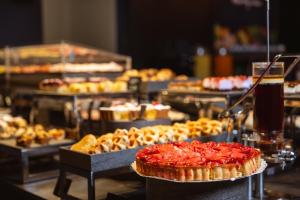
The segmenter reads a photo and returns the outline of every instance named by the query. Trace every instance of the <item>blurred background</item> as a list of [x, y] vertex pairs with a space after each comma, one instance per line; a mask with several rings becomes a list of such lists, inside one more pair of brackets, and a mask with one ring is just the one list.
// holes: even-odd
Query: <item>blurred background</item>
[[[74, 0], [3, 0], [0, 3], [0, 21], [2, 25], [0, 33], [0, 47], [57, 42], [64, 40], [92, 46], [106, 50], [132, 56], [134, 68], [149, 67], [169, 67], [178, 73], [184, 73], [188, 75], [195, 74], [194, 66], [201, 63], [209, 62], [213, 67], [212, 74], [218, 75], [239, 74], [251, 74], [251, 62], [265, 60], [266, 43], [265, 14], [265, 0], [190, 0], [186, 1], [178, 0], [153, 0], [149, 1], [137, 0], [92, 0], [86, 1]], [[297, 15], [300, 2], [295, 0], [271, 0], [271, 50], [272, 54], [285, 52], [294, 53], [299, 51], [300, 22]], [[218, 72], [218, 65], [229, 65], [227, 72]], [[296, 71], [289, 79], [297, 79]]]

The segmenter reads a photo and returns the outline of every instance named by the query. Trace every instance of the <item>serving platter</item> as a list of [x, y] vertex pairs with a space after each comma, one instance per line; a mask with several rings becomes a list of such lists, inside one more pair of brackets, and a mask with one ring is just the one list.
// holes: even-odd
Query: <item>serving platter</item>
[[131, 168], [140, 176], [146, 178], [155, 179], [163, 181], [167, 181], [177, 183], [202, 183], [217, 182], [234, 181], [241, 179], [247, 178], [255, 175], [264, 172], [264, 171], [267, 167], [267, 163], [266, 161], [262, 159], [261, 162], [261, 166], [253, 173], [251, 175], [238, 177], [236, 178], [225, 179], [215, 180], [203, 180], [199, 181], [195, 180], [191, 181], [181, 181], [169, 179], [164, 178], [160, 177], [152, 176], [147, 176], [140, 173], [136, 168], [136, 162], [134, 162], [131, 164]]

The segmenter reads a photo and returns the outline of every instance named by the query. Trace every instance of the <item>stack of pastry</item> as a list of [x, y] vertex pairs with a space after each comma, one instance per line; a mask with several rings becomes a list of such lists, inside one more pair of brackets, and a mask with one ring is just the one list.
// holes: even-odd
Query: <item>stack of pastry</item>
[[202, 81], [200, 80], [196, 80], [198, 81], [187, 81], [181, 82], [183, 81], [176, 82], [172, 82], [168, 85], [168, 89], [172, 90], [183, 91], [199, 91], [203, 90], [203, 88]]
[[228, 77], [210, 77], [203, 79], [203, 87], [208, 90], [218, 90], [222, 91], [235, 90], [241, 90], [248, 89], [251, 87], [252, 83], [252, 79], [251, 77], [243, 76], [230, 76]]
[[168, 89], [172, 90], [187, 91], [200, 91], [207, 90], [220, 91], [241, 90], [249, 89], [251, 87], [252, 83], [252, 79], [251, 77], [243, 76], [230, 76], [228, 77], [209, 77], [205, 78], [202, 80], [191, 81], [177, 82], [173, 82], [169, 84]]
[[98, 138], [90, 134], [86, 136], [80, 141], [72, 146], [71, 150], [77, 151], [90, 154], [109, 152], [117, 151], [122, 150], [133, 148], [161, 143], [175, 142], [184, 141], [190, 138], [196, 138], [201, 136], [216, 135], [220, 134], [223, 130], [223, 122], [215, 120], [211, 120], [204, 118], [202, 118], [197, 121], [189, 121], [186, 123], [177, 123], [172, 126], [165, 125], [161, 125], [145, 127], [140, 129], [136, 128], [132, 128], [128, 131], [124, 129], [117, 129], [114, 133], [110, 133], [103, 135]]
[[8, 115], [1, 117], [0, 124], [0, 139], [6, 139], [15, 138], [16, 140], [16, 144], [19, 146], [28, 147], [34, 142], [40, 144], [47, 144], [52, 140], [61, 140], [65, 138], [65, 131], [62, 129], [54, 129], [46, 130], [44, 126], [37, 124], [33, 126], [28, 125], [28, 124], [25, 119], [24, 119], [20, 117], [13, 117], [9, 115]]
[[[135, 103], [124, 103], [126, 104], [112, 106], [110, 107], [101, 107], [100, 110], [100, 114], [102, 119], [108, 121], [129, 121], [137, 119], [140, 115], [141, 105], [139, 105]], [[143, 118], [147, 120], [166, 119], [168, 118], [168, 114], [170, 110], [170, 106], [156, 103], [152, 103], [154, 104], [142, 104], [146, 106], [146, 109]]]
[[123, 81], [111, 81], [106, 79], [90, 80], [77, 80], [69, 81], [58, 79], [45, 79], [39, 84], [39, 88], [42, 90], [47, 91], [55, 91], [59, 93], [72, 93], [76, 94], [85, 93], [92, 93], [111, 92], [126, 92], [127, 90], [127, 83]]
[[284, 93], [287, 94], [295, 94], [300, 93], [300, 81], [295, 81], [291, 82], [285, 82], [284, 85]]
[[54, 129], [46, 130], [43, 126], [38, 124], [39, 125], [32, 126], [28, 126], [28, 127], [17, 130], [18, 134], [16, 134], [16, 144], [19, 146], [26, 147], [30, 147], [30, 145], [34, 142], [38, 144], [45, 145], [50, 144], [48, 143], [52, 140], [61, 140], [65, 138], [65, 131], [62, 129]]
[[142, 81], [146, 82], [149, 81], [168, 81], [173, 79], [177, 79], [184, 80], [188, 79], [188, 77], [184, 75], [181, 75], [176, 77], [174, 72], [170, 69], [166, 68], [160, 69], [160, 70], [152, 68], [147, 68], [149, 69], [135, 70], [136, 69], [126, 71], [122, 76], [118, 77], [118, 80], [128, 81], [130, 78], [131, 77], [141, 77]]

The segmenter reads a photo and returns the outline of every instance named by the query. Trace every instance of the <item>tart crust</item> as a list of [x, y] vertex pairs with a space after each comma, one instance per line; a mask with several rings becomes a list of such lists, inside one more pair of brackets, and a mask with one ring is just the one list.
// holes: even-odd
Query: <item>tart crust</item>
[[[255, 172], [260, 167], [261, 163], [261, 159], [259, 150], [250, 147], [246, 147], [242, 145], [237, 145], [242, 149], [246, 148], [251, 150], [251, 154], [245, 154], [247, 158], [240, 159], [234, 160], [234, 156], [229, 163], [222, 163], [204, 162], [200, 164], [194, 163], [193, 166], [187, 166], [191, 163], [181, 163], [182, 166], [170, 163], [170, 167], [159, 162], [161, 161], [151, 162], [151, 159], [154, 154], [151, 153], [147, 154], [151, 148], [157, 150], [157, 147], [163, 146], [165, 145], [154, 145], [138, 152], [136, 159], [136, 170], [140, 173], [147, 176], [152, 176], [159, 177], [172, 180], [183, 181], [202, 181], [219, 180], [236, 178], [244, 176], [248, 176]], [[197, 143], [197, 145], [208, 144], [193, 141], [191, 145]], [[212, 144], [218, 146], [218, 143], [209, 142]], [[225, 142], [220, 144], [223, 146], [226, 146]], [[178, 143], [174, 143], [170, 145], [174, 145], [177, 146]], [[178, 156], [175, 152], [174, 156]]]

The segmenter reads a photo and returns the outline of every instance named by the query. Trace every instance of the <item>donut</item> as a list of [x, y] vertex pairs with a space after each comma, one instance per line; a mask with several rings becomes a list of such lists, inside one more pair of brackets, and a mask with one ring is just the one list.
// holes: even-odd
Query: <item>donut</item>
[[212, 126], [210, 124], [206, 124], [208, 125], [203, 126], [203, 128], [202, 132], [206, 135], [210, 135], [212, 130]]
[[144, 135], [145, 141], [144, 139], [144, 144], [148, 145], [155, 144], [153, 143], [158, 142], [159, 136], [159, 131], [157, 127], [144, 127], [146, 128], [142, 128], [143, 133], [144, 131]]
[[129, 145], [129, 148], [132, 148], [133, 144], [133, 142], [132, 140], [135, 140], [134, 146], [136, 142], [137, 144], [137, 146], [142, 146], [144, 142], [144, 136], [143, 131], [134, 127], [130, 129], [128, 133], [129, 140], [129, 144], [130, 142], [132, 145]]
[[116, 129], [114, 133], [114, 135], [128, 135], [128, 131], [125, 129]]
[[121, 144], [125, 145], [125, 146], [129, 144], [129, 139], [127, 135], [114, 135], [112, 138], [113, 145], [116, 144]]
[[171, 126], [163, 126], [161, 125], [156, 127], [159, 129], [159, 134], [158, 143], [162, 143], [171, 142], [173, 138], [174, 132]]
[[196, 121], [202, 126], [204, 126], [208, 124], [210, 120], [211, 119], [205, 118], [200, 118], [200, 119]]
[[157, 142], [159, 137], [159, 133], [151, 128], [149, 127], [150, 128], [146, 128], [142, 131], [144, 131], [144, 139], [143, 144], [146, 145], [151, 145]]
[[222, 127], [222, 122], [216, 120], [212, 120], [208, 123], [212, 126], [218, 126]]
[[195, 125], [190, 133], [188, 134], [189, 138], [191, 138], [200, 137], [202, 132], [203, 132], [203, 127], [199, 125]]
[[217, 135], [221, 133], [222, 133], [222, 127], [220, 126], [212, 126], [211, 135]]
[[173, 137], [173, 141], [177, 141], [178, 135], [184, 135], [183, 138], [188, 138], [188, 136], [190, 132], [187, 126], [178, 126], [173, 128], [174, 133]]
[[97, 141], [96, 149], [97, 149], [101, 152], [110, 152], [113, 145], [113, 140], [112, 142], [113, 135], [112, 133], [108, 133], [108, 134], [103, 135], [98, 138]]
[[136, 139], [132, 138], [130, 139], [129, 140], [129, 145], [128, 143], [127, 148], [131, 149], [134, 148], [138, 147], [139, 145], [138, 141]]
[[179, 142], [187, 140], [188, 138], [187, 134], [179, 133], [180, 132], [175, 132], [174, 137], [173, 135], [173, 139], [175, 142]]

